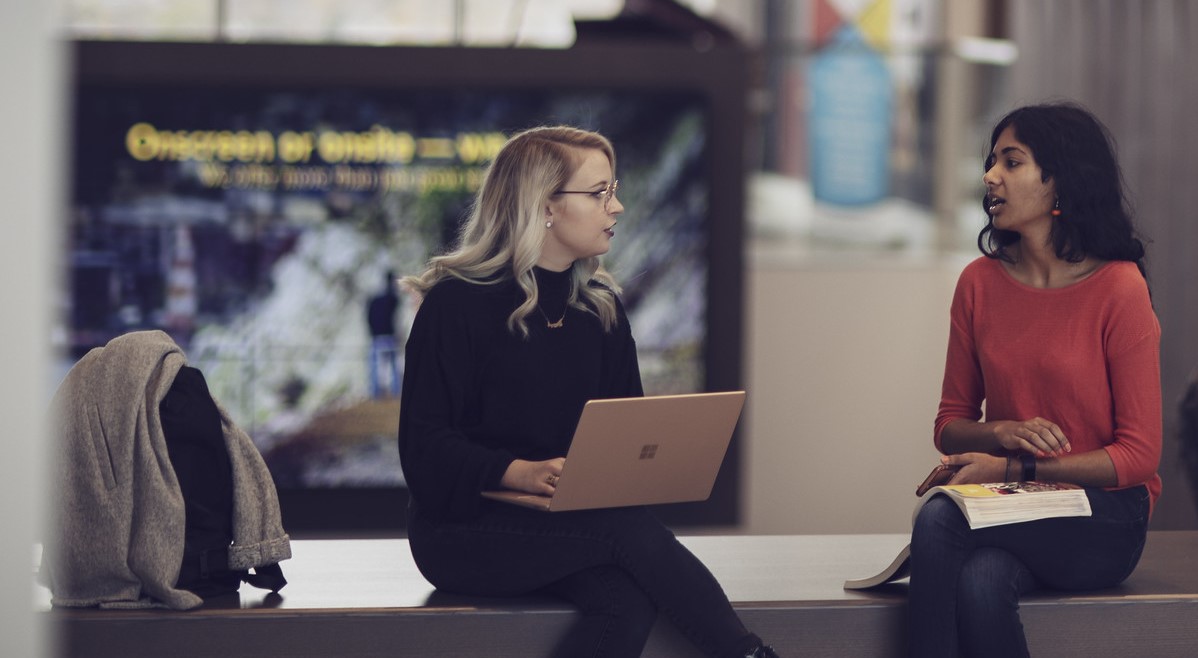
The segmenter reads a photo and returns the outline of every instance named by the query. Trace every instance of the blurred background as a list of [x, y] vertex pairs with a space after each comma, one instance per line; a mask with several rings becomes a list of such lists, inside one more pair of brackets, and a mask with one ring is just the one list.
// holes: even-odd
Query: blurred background
[[[0, 177], [7, 206], [0, 259], [4, 309], [3, 416], [8, 420], [4, 515], [18, 531], [4, 534], [4, 555], [21, 564], [38, 531], [44, 406], [66, 370], [86, 350], [126, 331], [160, 327], [173, 335], [268, 458], [296, 534], [402, 533], [402, 484], [393, 440], [399, 409], [391, 383], [403, 360], [374, 350], [365, 310], [391, 271], [404, 275], [449, 243], [488, 156], [514, 129], [563, 121], [603, 131], [616, 142], [626, 215], [608, 263], [625, 286], [650, 393], [745, 387], [749, 403], [712, 504], [676, 513], [681, 531], [759, 534], [900, 533], [909, 530], [912, 489], [935, 462], [930, 433], [939, 395], [951, 294], [959, 269], [977, 254], [983, 155], [993, 121], [1020, 104], [1071, 98], [1088, 106], [1110, 126], [1148, 248], [1150, 284], [1163, 331], [1164, 494], [1153, 518], [1154, 530], [1198, 527], [1181, 404], [1198, 358], [1198, 227], [1194, 221], [1198, 142], [1191, 124], [1198, 7], [1181, 0], [63, 0], [3, 7], [3, 120], [8, 151]], [[22, 629], [28, 572], [4, 570], [13, 623]], [[399, 351], [416, 302], [401, 292], [393, 319]], [[36, 635], [13, 655], [36, 655]]]

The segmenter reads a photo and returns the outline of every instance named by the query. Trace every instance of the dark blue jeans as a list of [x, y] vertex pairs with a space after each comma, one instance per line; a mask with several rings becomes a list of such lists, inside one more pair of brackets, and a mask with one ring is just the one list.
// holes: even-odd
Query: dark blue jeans
[[674, 535], [643, 507], [552, 513], [539, 512], [501, 503], [489, 503], [482, 517], [459, 523], [432, 523], [413, 510], [409, 515], [409, 541], [415, 561], [424, 576], [440, 591], [499, 597], [542, 591], [564, 598], [579, 607], [581, 618], [554, 653], [560, 656], [639, 656], [660, 610], [690, 640], [711, 656], [742, 656], [761, 642], [745, 629], [716, 580], [701, 562], [675, 539]]
[[937, 496], [920, 510], [912, 534], [909, 600], [911, 657], [991, 656], [1009, 658], [1029, 655], [1018, 611], [1019, 596], [1035, 589], [1083, 590], [1115, 586], [1132, 573], [1145, 544], [1150, 500], [1144, 485], [1116, 491], [1086, 488], [1093, 516], [1050, 519], [971, 530], [959, 508], [945, 496]]

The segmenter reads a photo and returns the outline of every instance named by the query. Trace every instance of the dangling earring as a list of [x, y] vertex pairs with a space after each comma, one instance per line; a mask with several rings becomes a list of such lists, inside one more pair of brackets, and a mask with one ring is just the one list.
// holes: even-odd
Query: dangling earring
[[547, 222], [546, 220], [545, 226], [548, 230], [549, 229], [551, 228], [553, 224], [552, 220], [548, 220]]
[[1053, 217], [1057, 217], [1059, 218], [1062, 214], [1060, 207], [1059, 201], [1059, 197], [1057, 197], [1054, 202], [1054, 208], [1049, 212]]

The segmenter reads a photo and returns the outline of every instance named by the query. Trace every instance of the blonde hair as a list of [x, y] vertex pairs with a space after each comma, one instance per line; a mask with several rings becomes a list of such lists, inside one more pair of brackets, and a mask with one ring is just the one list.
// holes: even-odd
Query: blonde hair
[[[525, 295], [525, 300], [508, 317], [508, 330], [529, 336], [526, 317], [537, 310], [538, 292], [533, 269], [541, 255], [546, 232], [544, 210], [550, 196], [567, 182], [582, 163], [582, 150], [600, 150], [615, 170], [615, 154], [611, 143], [600, 134], [567, 126], [552, 126], [528, 129], [511, 137], [501, 149], [489, 167], [478, 191], [469, 217], [459, 234], [456, 248], [452, 252], [432, 258], [423, 274], [404, 278], [403, 284], [421, 296], [442, 279], [453, 277], [477, 284], [491, 284], [513, 278]], [[620, 290], [597, 256], [574, 261], [567, 302], [570, 306], [597, 315], [606, 332], [617, 324], [616, 295]], [[587, 285], [592, 280], [602, 283], [599, 287]]]

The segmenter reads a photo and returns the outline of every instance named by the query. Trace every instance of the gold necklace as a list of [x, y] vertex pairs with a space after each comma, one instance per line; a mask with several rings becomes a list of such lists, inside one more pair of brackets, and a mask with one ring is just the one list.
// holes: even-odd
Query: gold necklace
[[550, 329], [557, 329], [563, 327], [564, 323], [564, 319], [569, 307], [568, 303], [561, 317], [555, 322], [550, 321], [550, 320], [538, 303], [538, 310], [546, 322], [546, 326]]

